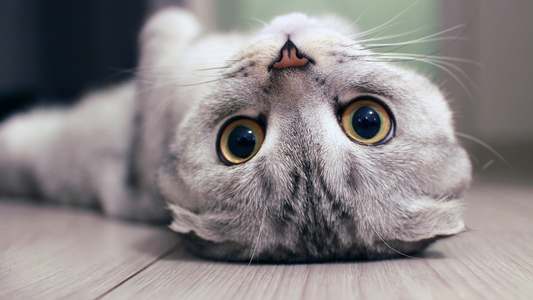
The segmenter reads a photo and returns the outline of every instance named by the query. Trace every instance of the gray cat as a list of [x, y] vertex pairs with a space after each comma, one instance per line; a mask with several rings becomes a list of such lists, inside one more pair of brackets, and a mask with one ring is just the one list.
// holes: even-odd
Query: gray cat
[[193, 252], [209, 258], [240, 261], [306, 262], [351, 259], [381, 259], [419, 251], [436, 239], [464, 231], [462, 198], [471, 180], [471, 165], [467, 154], [455, 138], [451, 112], [440, 89], [426, 78], [402, 67], [384, 61], [357, 42], [344, 21], [333, 18], [314, 19], [301, 14], [291, 14], [277, 18], [255, 35], [203, 35], [193, 15], [178, 9], [166, 9], [152, 17], [142, 31], [140, 64], [136, 80], [110, 89], [92, 92], [73, 108], [40, 109], [13, 117], [0, 126], [0, 190], [5, 194], [36, 196], [64, 203], [99, 205], [109, 216], [146, 221], [164, 221], [172, 215], [172, 229], [182, 234]]

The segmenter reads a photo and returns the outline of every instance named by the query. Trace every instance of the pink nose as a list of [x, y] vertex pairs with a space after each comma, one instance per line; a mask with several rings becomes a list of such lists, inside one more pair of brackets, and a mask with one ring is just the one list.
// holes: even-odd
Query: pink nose
[[299, 55], [298, 50], [292, 41], [288, 40], [281, 49], [281, 59], [272, 66], [273, 68], [278, 69], [284, 69], [290, 67], [299, 67], [303, 66], [307, 64], [309, 60], [306, 58]]

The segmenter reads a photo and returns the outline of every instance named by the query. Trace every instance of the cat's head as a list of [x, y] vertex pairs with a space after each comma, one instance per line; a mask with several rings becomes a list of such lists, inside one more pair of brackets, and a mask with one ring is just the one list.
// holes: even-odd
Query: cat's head
[[210, 84], [208, 93], [196, 102], [177, 127], [159, 176], [159, 186], [174, 215], [173, 229], [186, 235], [193, 250], [201, 255], [217, 259], [283, 261], [288, 262], [380, 258], [418, 251], [436, 239], [464, 231], [461, 199], [471, 180], [471, 165], [467, 154], [455, 138], [451, 112], [440, 88], [426, 78], [397, 64], [384, 61], [333, 26], [331, 19], [323, 21], [300, 14], [292, 14], [277, 18], [249, 40], [227, 63], [220, 80]]

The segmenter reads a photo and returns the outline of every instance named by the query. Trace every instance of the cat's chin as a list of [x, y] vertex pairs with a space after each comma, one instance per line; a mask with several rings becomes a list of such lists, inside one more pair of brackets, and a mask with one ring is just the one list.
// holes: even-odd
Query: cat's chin
[[347, 248], [329, 248], [317, 253], [312, 253], [306, 249], [290, 249], [282, 246], [274, 247], [256, 253], [253, 246], [240, 244], [236, 242], [229, 241], [217, 243], [200, 238], [193, 232], [186, 234], [181, 234], [184, 242], [189, 251], [195, 255], [203, 258], [222, 261], [254, 263], [314, 263], [348, 261], [361, 261], [378, 260], [398, 258], [411, 258], [419, 256], [423, 257], [422, 253], [429, 245], [438, 240], [449, 236], [437, 236], [432, 238], [408, 242], [396, 240], [377, 242], [370, 246], [362, 244], [355, 244]]

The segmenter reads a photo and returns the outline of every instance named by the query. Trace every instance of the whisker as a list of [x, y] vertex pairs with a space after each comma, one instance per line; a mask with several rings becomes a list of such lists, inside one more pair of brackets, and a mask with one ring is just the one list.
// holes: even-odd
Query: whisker
[[409, 35], [420, 31], [429, 28], [429, 26], [424, 26], [410, 31], [398, 34], [394, 34], [386, 36], [382, 36], [377, 38], [372, 38], [364, 40], [358, 40], [359, 43], [364, 43], [382, 40], [385, 40], [392, 39]]
[[[462, 69], [448, 61], [453, 61], [465, 63], [474, 64], [481, 67], [481, 64], [470, 60], [458, 58], [450, 57], [436, 57], [432, 56], [428, 57], [415, 55], [412, 56], [408, 55], [401, 55], [397, 56], [388, 55], [381, 57], [387, 59], [380, 62], [403, 62], [418, 61], [434, 65], [439, 64], [445, 65], [450, 67], [456, 70], [468, 80], [471, 85], [477, 88], [476, 85], [470, 78]], [[369, 61], [379, 61], [377, 60], [366, 60]]]
[[210, 68], [198, 69], [194, 71], [202, 71], [217, 70], [230, 68], [230, 66], [225, 66], [221, 67], [216, 67]]
[[[451, 28], [440, 32], [436, 34], [431, 35], [417, 39], [413, 40], [407, 42], [399, 43], [399, 47], [386, 51], [380, 53], [396, 53], [396, 51], [409, 45], [419, 43], [426, 42], [426, 40], [432, 37], [442, 34], [460, 27], [465, 26], [463, 25], [458, 25], [456, 26]], [[460, 36], [453, 38], [453, 42], [448, 45], [432, 53], [431, 53], [427, 55], [432, 55], [437, 53], [441, 51], [456, 41], [465, 33], [463, 32]]]
[[[193, 76], [203, 78], [207, 78], [220, 77], [224, 75], [227, 75], [225, 74], [221, 74], [205, 75], [197, 74], [193, 72], [194, 73], [191, 73]], [[229, 74], [231, 74], [230, 72]]]
[[[467, 94], [471, 100], [475, 101], [475, 97], [472, 94], [468, 89], [464, 83], [460, 80], [458, 76], [445, 67], [437, 63], [426, 60], [419, 60], [423, 62], [437, 67], [444, 71], [455, 79], [461, 86]], [[454, 65], [450, 65], [453, 67], [459, 69], [460, 73], [464, 74], [465, 77], [476, 90], [477, 88], [475, 84], [470, 78], [470, 77], [456, 66]], [[445, 64], [445, 62], [441, 62], [439, 63]]]
[[360, 33], [354, 34], [346, 37], [350, 39], [354, 39], [358, 40], [359, 37], [367, 36], [372, 34], [376, 33], [376, 36], [375, 36], [371, 39], [376, 38], [391, 28], [401, 23], [399, 22], [398, 22], [386, 26], [382, 28], [377, 27], [373, 29]]
[[[415, 41], [405, 42], [392, 43], [372, 44], [364, 44], [367, 49], [376, 49], [390, 47], [402, 45], [418, 44], [425, 43], [442, 41], [449, 40], [455, 40], [458, 38], [454, 37], [438, 37], [440, 38], [413, 40]], [[461, 40], [468, 40], [468, 38], [461, 38]], [[387, 52], [382, 52], [385, 53]]]
[[[386, 242], [377, 231], [372, 222], [368, 222], [368, 223], [371, 227], [378, 238], [390, 249], [396, 253], [402, 256], [413, 259], [420, 259], [420, 258], [412, 256], [409, 255], [395, 249]], [[362, 208], [363, 213], [367, 216], [369, 216], [368, 215], [364, 207], [364, 205], [358, 205], [358, 207]]]
[[[443, 61], [453, 61], [471, 64], [476, 65], [483, 68], [483, 65], [477, 61], [456, 57], [439, 56], [431, 55], [418, 54], [404, 53], [394, 53], [390, 54], [382, 53], [374, 53], [369, 55], [363, 55], [366, 56], [374, 56], [384, 58], [396, 58], [405, 59], [402, 61], [409, 61], [421, 59], [429, 59]], [[354, 56], [348, 56], [351, 57], [356, 57]]]
[[185, 87], [194, 86], [198, 86], [215, 82], [217, 82], [224, 79], [225, 78], [221, 78], [217, 79], [208, 81], [200, 82], [201, 83], [186, 84], [174, 85], [177, 87]]
[[484, 142], [470, 135], [464, 133], [458, 132], [456, 132], [456, 136], [458, 136], [475, 142], [487, 149], [501, 160], [509, 169], [514, 170], [514, 169], [508, 161], [504, 159], [502, 155], [501, 155], [494, 149], [490, 146]]
[[356, 24], [357, 24], [358, 21], [366, 14], [367, 10], [367, 8], [365, 8], [357, 18], [347, 29], [350, 28]]
[[151, 117], [145, 126], [146, 126], [147, 130], [154, 128], [167, 111], [169, 106], [172, 104], [172, 100], [176, 98], [176, 97], [180, 92], [175, 90], [172, 94], [158, 102], [156, 106], [151, 112]]
[[[428, 54], [428, 56], [433, 55], [444, 50], [453, 44], [462, 37], [465, 33], [472, 25], [476, 19], [478, 14], [480, 10], [481, 5], [479, 5], [477, 10], [476, 13], [471, 21], [456, 39], [449, 43], [443, 47], [433, 52]], [[393, 52], [403, 47], [405, 47], [405, 45], [391, 50], [387, 52]], [[458, 28], [464, 26], [464, 24], [462, 25], [458, 25], [451, 28]], [[451, 29], [448, 29], [444, 31], [441, 31], [441, 34], [446, 32], [450, 30]]]
[[374, 28], [367, 31], [365, 31], [361, 33], [353, 35], [353, 37], [355, 37], [364, 36], [372, 33], [382, 28], [387, 26], [397, 19], [403, 15], [418, 3], [420, 1], [415, 1], [414, 3], [409, 6], [401, 12], [394, 17], [388, 21]]
[[118, 73], [111, 78], [116, 77], [123, 74], [130, 74], [135, 75], [136, 71], [135, 72], [135, 68], [125, 68], [112, 67], [108, 68], [112, 71], [113, 71]]
[[[447, 68], [440, 64], [445, 64], [445, 62], [441, 62], [437, 63], [430, 60], [424, 59], [416, 59], [416, 61], [420, 61], [437, 67], [439, 68], [455, 79], [461, 86], [467, 94], [471, 100], [475, 101], [475, 98], [458, 76], [456, 75]], [[450, 65], [460, 70], [460, 74], [461, 72], [473, 87], [477, 89], [475, 84], [466, 73], [465, 73], [456, 66], [454, 65]], [[398, 61], [391, 61], [394, 62], [400, 62]], [[414, 58], [413, 61], [415, 60]]]
[[[424, 27], [417, 29], [407, 32], [399, 34], [388, 35], [386, 36], [376, 37], [364, 40], [358, 40], [354, 43], [343, 45], [345, 47], [350, 47], [355, 45], [359, 45], [363, 46], [364, 43], [369, 42], [384, 40], [392, 39], [409, 35], [410, 34], [420, 31], [427, 27]], [[350, 41], [354, 41], [351, 38]]]
[[354, 27], [355, 23], [356, 25], [357, 23], [362, 17], [365, 13], [366, 12], [366, 8], [365, 11], [362, 12], [357, 19], [346, 27], [345, 28], [341, 28], [341, 31], [347, 30], [353, 27]]
[[[136, 82], [140, 83], [144, 83], [150, 85], [149, 87], [145, 87], [141, 90], [137, 91], [140, 93], [143, 93], [151, 91], [168, 85], [177, 87], [192, 86], [200, 85], [203, 84], [208, 83], [211, 81], [192, 84], [175, 84], [181, 81], [187, 81], [191, 79], [183, 79], [165, 82], [155, 81], [151, 81], [144, 79], [136, 78]], [[218, 79], [221, 80], [222, 78]]]
[[486, 163], [486, 164], [482, 166], [481, 170], [483, 171], [488, 168], [488, 167], [494, 163], [494, 159], [491, 159], [491, 160]]
[[445, 65], [451, 68], [452, 68], [458, 72], [467, 80], [471, 87], [475, 89], [477, 93], [478, 92], [480, 91], [478, 87], [474, 81], [470, 78], [470, 76], [459, 67], [453, 64], [446, 61], [436, 61], [436, 62], [430, 59], [423, 59], [422, 62], [424, 62], [428, 63], [428, 61], [433, 61], [434, 65], [439, 66], [439, 64], [441, 65]]
[[[403, 43], [398, 43], [402, 46], [396, 48], [396, 49], [391, 50], [390, 52], [395, 52], [395, 51], [415, 42], [424, 40], [438, 36], [454, 30], [464, 26], [464, 24], [461, 24], [441, 31], [437, 33], [433, 34], [423, 37], [413, 40]], [[457, 40], [458, 37], [457, 36], [454, 40], [454, 41]]]
[[[157, 80], [153, 81], [145, 80], [137, 78], [137, 82], [141, 83], [145, 83], [149, 85], [148, 87], [138, 88], [137, 95], [139, 95], [159, 89], [166, 86], [185, 87], [193, 87], [198, 86], [209, 83], [218, 81], [224, 79], [221, 78], [214, 80], [197, 83], [187, 84], [176, 84], [180, 81], [190, 80], [190, 78], [188, 79], [173, 80], [164, 82]], [[157, 123], [167, 110], [168, 106], [171, 104], [178, 94], [184, 93], [189, 91], [178, 90], [174, 90], [171, 94], [165, 97], [159, 101], [152, 111], [152, 116], [146, 124], [146, 128], [152, 128], [157, 125]], [[160, 79], [157, 75], [155, 79]]]
[[263, 215], [262, 220], [260, 225], [258, 234], [250, 260], [248, 265], [251, 265], [254, 256], [260, 241], [261, 234], [263, 226], [266, 216], [266, 208], [263, 204]]
[[475, 102], [475, 98], [460, 78], [445, 66], [449, 67], [457, 71], [461, 75], [468, 81], [469, 85], [477, 91], [479, 91], [477, 86], [469, 76], [462, 69], [447, 61], [455, 61], [459, 62], [475, 64], [479, 65], [478, 63], [468, 60], [459, 58], [449, 57], [429, 56], [425, 55], [411, 54], [400, 54], [396, 55], [388, 54], [374, 54], [372, 55], [364, 55], [367, 56], [377, 56], [378, 58], [382, 58], [382, 60], [376, 59], [367, 59], [364, 61], [373, 62], [406, 62], [419, 61], [437, 67], [445, 72], [456, 80], [466, 92], [470, 99], [474, 100]]
[[268, 23], [260, 19], [249, 14], [245, 12], [240, 12], [245, 16], [241, 18], [245, 18], [250, 20], [255, 21], [264, 25], [264, 26], [268, 26]]
[[[251, 197], [246, 197], [251, 200], [249, 200], [246, 205], [240, 213], [229, 222], [229, 223], [219, 230], [219, 233], [222, 232], [242, 216], [247, 209], [249, 208], [251, 203], [253, 202]], [[241, 192], [244, 186], [242, 184], [236, 192], [237, 193]]]

